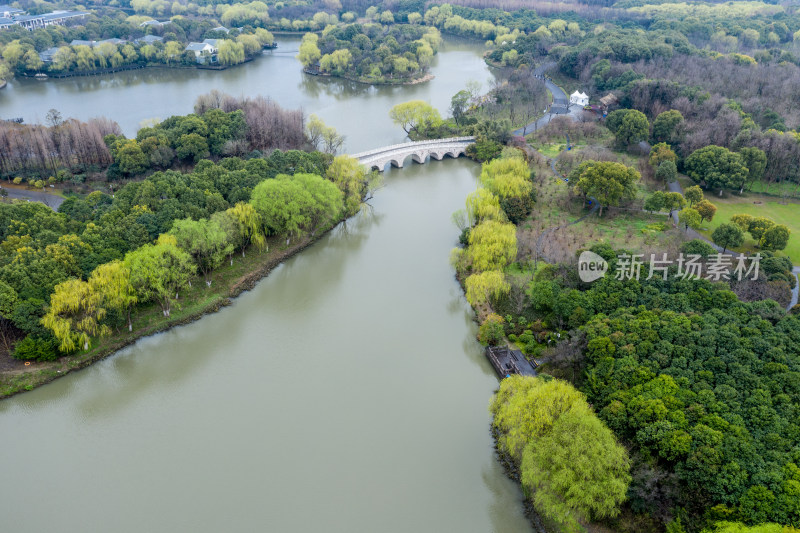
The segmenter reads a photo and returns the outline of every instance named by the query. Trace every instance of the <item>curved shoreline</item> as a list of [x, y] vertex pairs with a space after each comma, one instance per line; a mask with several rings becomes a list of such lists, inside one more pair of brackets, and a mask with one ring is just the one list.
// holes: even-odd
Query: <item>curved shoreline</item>
[[257, 283], [269, 275], [275, 268], [315, 243], [346, 220], [342, 219], [330, 228], [312, 237], [308, 237], [285, 249], [265, 252], [266, 257], [232, 283], [225, 292], [200, 309], [183, 317], [162, 321], [153, 326], [143, 328], [129, 333], [122, 338], [106, 346], [95, 348], [84, 354], [63, 357], [53, 362], [41, 363], [42, 367], [28, 372], [7, 371], [0, 373], [0, 378], [6, 378], [10, 383], [0, 385], [0, 390], [9, 386], [10, 390], [0, 392], [0, 401], [20, 393], [26, 392], [51, 382], [74, 371], [80, 370], [112, 355], [141, 339], [184, 325], [189, 324], [232, 304], [234, 299], [241, 294], [254, 288]]
[[338, 76], [317, 71], [314, 71], [308, 68], [302, 68], [303, 73], [308, 75], [326, 78], [347, 80], [365, 85], [382, 86], [409, 86], [430, 81], [436, 77], [433, 74], [429, 72], [420, 77], [396, 82], [392, 81], [377, 82], [355, 77], [343, 76]]

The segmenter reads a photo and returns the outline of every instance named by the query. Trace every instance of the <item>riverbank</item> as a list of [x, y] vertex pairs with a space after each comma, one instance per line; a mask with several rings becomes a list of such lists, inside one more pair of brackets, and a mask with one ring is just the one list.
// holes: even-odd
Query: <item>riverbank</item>
[[269, 250], [260, 253], [251, 247], [243, 258], [240, 253], [233, 257], [233, 265], [227, 262], [209, 276], [212, 283], [210, 289], [200, 278], [174, 302], [171, 317], [164, 317], [158, 304], [153, 304], [143, 308], [133, 317], [134, 331], [128, 332], [124, 327], [116, 330], [109, 336], [93, 340], [94, 345], [90, 350], [74, 355], [62, 357], [52, 362], [27, 362], [15, 360], [7, 353], [0, 354], [0, 400], [35, 388], [48, 383], [71, 372], [85, 368], [144, 338], [197, 320], [208, 314], [213, 313], [231, 304], [233, 299], [252, 288], [283, 262], [306, 249], [344, 221], [344, 219], [329, 230], [312, 237], [307, 237], [287, 247], [283, 238], [268, 239]]
[[[180, 69], [221, 71], [251, 62], [261, 54], [246, 57], [244, 61], [231, 65], [207, 65], [203, 64], [187, 65], [176, 64], [172, 65], [157, 63], [136, 64], [88, 71], [82, 71], [59, 73], [46, 73], [44, 77], [36, 78], [41, 73], [23, 73], [22, 77], [45, 81], [48, 79], [61, 79], [77, 77], [99, 76], [121, 72], [146, 69], [154, 69], [158, 68], [179, 70]], [[273, 50], [277, 48], [277, 45], [264, 47], [264, 50]], [[0, 88], [2, 88], [6, 85], [2, 84]]]
[[366, 85], [385, 86], [409, 86], [431, 81], [436, 77], [431, 73], [427, 73], [423, 76], [417, 78], [398, 80], [386, 80], [380, 81], [367, 78], [347, 76], [337, 76], [330, 74], [321, 72], [318, 70], [307, 68], [303, 68], [303, 73], [313, 76], [329, 78], [343, 79]]

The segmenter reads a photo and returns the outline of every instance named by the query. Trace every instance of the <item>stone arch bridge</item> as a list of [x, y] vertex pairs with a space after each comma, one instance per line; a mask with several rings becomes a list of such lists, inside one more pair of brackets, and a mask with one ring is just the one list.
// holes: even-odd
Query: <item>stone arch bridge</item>
[[446, 156], [455, 158], [465, 154], [466, 147], [474, 142], [475, 137], [457, 137], [451, 138], [430, 140], [392, 145], [351, 155], [370, 170], [376, 169], [380, 172], [384, 171], [387, 164], [401, 169], [406, 158], [411, 157], [413, 162], [424, 164], [430, 155], [430, 159], [441, 160]]

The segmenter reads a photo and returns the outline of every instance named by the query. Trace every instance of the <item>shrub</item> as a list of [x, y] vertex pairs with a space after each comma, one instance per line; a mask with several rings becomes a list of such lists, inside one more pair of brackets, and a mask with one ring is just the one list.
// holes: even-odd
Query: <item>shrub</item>
[[497, 314], [491, 313], [484, 321], [479, 328], [478, 339], [482, 344], [495, 346], [500, 344], [503, 340], [505, 335], [504, 328], [504, 319]]
[[466, 147], [466, 154], [473, 159], [479, 162], [487, 161], [498, 157], [502, 151], [502, 145], [494, 141], [488, 140], [484, 141], [479, 141]]
[[16, 344], [13, 354], [14, 358], [19, 360], [34, 361], [52, 361], [57, 359], [58, 355], [56, 349], [56, 343], [54, 339], [27, 336]]
[[703, 257], [708, 257], [708, 256], [716, 253], [715, 249], [705, 241], [698, 239], [694, 239], [681, 244], [681, 252], [685, 254], [690, 254], [699, 255]]

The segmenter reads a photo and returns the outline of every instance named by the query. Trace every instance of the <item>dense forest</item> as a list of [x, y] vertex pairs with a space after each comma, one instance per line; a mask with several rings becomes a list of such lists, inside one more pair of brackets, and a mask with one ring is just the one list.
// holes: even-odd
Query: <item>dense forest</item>
[[427, 71], [440, 44], [441, 39], [436, 28], [424, 28], [417, 25], [399, 24], [385, 28], [378, 24], [352, 24], [339, 27], [328, 27], [319, 38], [316, 34], [306, 34], [299, 49], [298, 58], [305, 67], [313, 71], [375, 83], [410, 80]]

